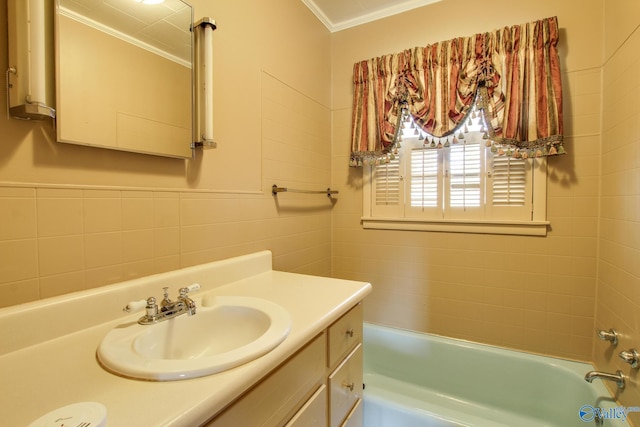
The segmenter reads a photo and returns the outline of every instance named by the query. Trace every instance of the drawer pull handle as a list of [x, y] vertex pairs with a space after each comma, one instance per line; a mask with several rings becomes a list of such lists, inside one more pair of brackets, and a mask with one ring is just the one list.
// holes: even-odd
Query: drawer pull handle
[[348, 389], [350, 390], [348, 391], [352, 391], [354, 390], [354, 386], [355, 384], [353, 382], [349, 383], [343, 382], [343, 386]]
[[351, 328], [346, 331], [346, 335], [351, 338], [354, 336], [354, 329]]

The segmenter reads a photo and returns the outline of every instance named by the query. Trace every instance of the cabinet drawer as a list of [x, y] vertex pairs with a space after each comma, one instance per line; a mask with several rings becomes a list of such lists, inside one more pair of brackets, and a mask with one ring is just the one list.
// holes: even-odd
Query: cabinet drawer
[[358, 304], [352, 309], [330, 326], [328, 330], [329, 352], [328, 366], [332, 368], [336, 364], [358, 344], [362, 341], [362, 304]]
[[270, 374], [248, 392], [242, 396], [229, 407], [215, 417], [205, 425], [209, 427], [250, 426], [272, 426], [281, 425], [294, 414], [323, 382], [326, 374], [326, 334], [322, 333], [285, 363]]
[[364, 404], [362, 399], [359, 399], [356, 403], [355, 407], [354, 407], [341, 426], [342, 427], [363, 427], [364, 422], [363, 411]]
[[357, 346], [329, 377], [329, 407], [330, 427], [336, 427], [340, 426], [359, 400], [362, 398], [363, 371], [363, 362], [362, 345], [358, 344]]
[[327, 394], [326, 387], [324, 383], [296, 414], [284, 427], [326, 427], [327, 423]]

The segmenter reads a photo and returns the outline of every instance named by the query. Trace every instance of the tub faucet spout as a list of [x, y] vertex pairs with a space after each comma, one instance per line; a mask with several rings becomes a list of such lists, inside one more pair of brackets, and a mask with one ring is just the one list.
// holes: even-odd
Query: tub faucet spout
[[591, 371], [586, 374], [584, 378], [586, 382], [592, 383], [593, 380], [597, 378], [604, 380], [614, 381], [617, 384], [618, 388], [623, 389], [625, 386], [625, 377], [622, 372], [619, 370], [614, 374], [596, 371]]

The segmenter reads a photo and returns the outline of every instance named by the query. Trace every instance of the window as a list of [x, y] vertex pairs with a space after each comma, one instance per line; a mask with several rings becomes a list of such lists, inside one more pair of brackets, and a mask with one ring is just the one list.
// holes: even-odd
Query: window
[[545, 219], [546, 201], [546, 161], [542, 159], [523, 159], [499, 154], [500, 147], [489, 146], [479, 118], [469, 120], [464, 129], [447, 138], [435, 138], [421, 133], [410, 118], [404, 124], [402, 141], [396, 154], [386, 163], [365, 167], [364, 206], [363, 224], [365, 228], [397, 229], [508, 234], [545, 235], [548, 223]]

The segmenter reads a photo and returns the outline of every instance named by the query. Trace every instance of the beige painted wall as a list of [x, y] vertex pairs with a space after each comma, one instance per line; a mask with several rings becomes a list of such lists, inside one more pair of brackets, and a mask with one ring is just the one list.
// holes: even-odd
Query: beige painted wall
[[[534, 1], [512, 3], [506, 0], [489, 0], [476, 9], [465, 0], [446, 0], [436, 4], [338, 33], [332, 37], [333, 115], [334, 124], [332, 177], [341, 194], [341, 203], [334, 208], [333, 245], [333, 272], [338, 277], [371, 281], [374, 291], [364, 304], [365, 320], [378, 323], [581, 360], [591, 360], [596, 288], [598, 198], [599, 194], [600, 82], [603, 43], [602, 0]], [[561, 30], [560, 50], [563, 69], [567, 155], [550, 159], [548, 186], [548, 217], [552, 225], [546, 238], [425, 232], [363, 230], [360, 224], [362, 212], [362, 172], [348, 167], [349, 131], [351, 120], [351, 79], [353, 63], [364, 59], [434, 42], [557, 15]]]
[[[214, 131], [219, 148], [202, 152], [189, 161], [56, 143], [52, 124], [7, 120], [4, 102], [0, 108], [0, 303], [4, 306], [116, 282], [126, 279], [265, 249], [273, 250], [277, 269], [324, 275], [330, 275], [330, 202], [326, 198], [285, 194], [273, 200], [270, 185], [325, 189], [330, 184], [330, 34], [302, 2], [285, 0], [216, 2], [193, 0], [195, 19], [208, 15], [217, 20], [218, 29], [214, 34]], [[6, 0], [0, 0], [0, 69], [7, 69], [6, 36]]]
[[[640, 3], [617, 0], [607, 0], [604, 17], [605, 25], [605, 53], [603, 73], [602, 175], [600, 209], [600, 225], [598, 271], [598, 289], [596, 309], [596, 328], [603, 329], [615, 328], [621, 335], [619, 345], [614, 349], [607, 343], [595, 339], [593, 357], [598, 367], [608, 372], [615, 372], [618, 368], [630, 376], [629, 386], [619, 396], [621, 403], [627, 406], [636, 406], [640, 399], [640, 387], [638, 383], [638, 370], [632, 369], [618, 358], [619, 351], [640, 347], [640, 232], [640, 207], [638, 203], [640, 191], [640, 165], [637, 160], [640, 149], [640, 106], [638, 102], [640, 94]], [[640, 414], [631, 414], [636, 426], [640, 424]]]

